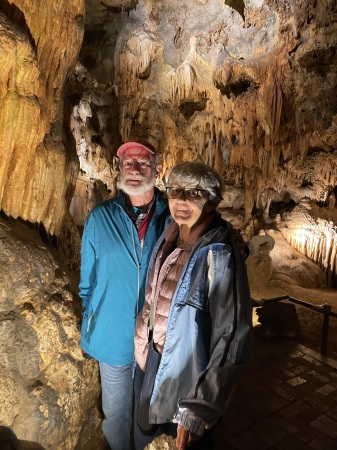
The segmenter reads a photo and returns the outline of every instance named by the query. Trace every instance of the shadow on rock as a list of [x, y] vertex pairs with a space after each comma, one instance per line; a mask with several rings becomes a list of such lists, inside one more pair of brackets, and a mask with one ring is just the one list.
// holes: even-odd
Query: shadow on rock
[[40, 444], [28, 441], [26, 441], [20, 440], [21, 447], [19, 447], [20, 449], [25, 450], [45, 450], [45, 448], [40, 445]]

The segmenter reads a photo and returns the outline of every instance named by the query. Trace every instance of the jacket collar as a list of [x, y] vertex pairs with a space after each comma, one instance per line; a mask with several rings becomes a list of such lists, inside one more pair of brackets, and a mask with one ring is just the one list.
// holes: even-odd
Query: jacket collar
[[[168, 208], [168, 204], [166, 198], [164, 198], [163, 193], [156, 187], [154, 188], [155, 202], [155, 213], [153, 214], [157, 215], [161, 214], [165, 209], [166, 208]], [[125, 210], [126, 210], [126, 196], [123, 190], [119, 190], [117, 195], [115, 199], [115, 202], [119, 205]]]
[[[192, 248], [200, 238], [206, 231], [215, 219], [214, 215], [211, 214], [206, 217], [204, 221], [195, 225], [188, 238], [187, 242], [183, 244]], [[167, 228], [165, 235], [165, 241], [176, 240], [179, 235], [179, 227], [176, 222], [172, 222]]]

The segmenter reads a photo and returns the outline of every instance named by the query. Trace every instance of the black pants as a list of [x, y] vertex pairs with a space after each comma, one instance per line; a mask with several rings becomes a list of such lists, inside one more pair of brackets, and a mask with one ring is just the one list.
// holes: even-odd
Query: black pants
[[[142, 430], [138, 424], [137, 417], [140, 395], [144, 377], [144, 373], [137, 364], [135, 372], [134, 387], [134, 432], [135, 450], [142, 450], [157, 437], [163, 434], [165, 434], [176, 438], [177, 430], [177, 424], [171, 423], [167, 423], [155, 425], [148, 431]], [[213, 450], [213, 443], [210, 430], [206, 430], [201, 440], [191, 447], [191, 450]]]

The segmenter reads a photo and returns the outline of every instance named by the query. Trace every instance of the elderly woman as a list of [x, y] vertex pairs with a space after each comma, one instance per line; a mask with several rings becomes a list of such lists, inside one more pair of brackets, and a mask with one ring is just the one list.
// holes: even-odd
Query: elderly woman
[[135, 379], [135, 442], [137, 450], [142, 450], [154, 437], [164, 433], [177, 437], [177, 449], [183, 450], [188, 446], [208, 450], [212, 448], [209, 429], [223, 416], [227, 400], [250, 354], [251, 340], [251, 302], [244, 260], [242, 254], [231, 241], [231, 227], [215, 210], [222, 198], [222, 182], [220, 176], [210, 167], [200, 162], [187, 162], [175, 166], [170, 173], [166, 188], [172, 220], [155, 247], [148, 272], [148, 282], [144, 307], [137, 320], [135, 334], [135, 356], [137, 363]]

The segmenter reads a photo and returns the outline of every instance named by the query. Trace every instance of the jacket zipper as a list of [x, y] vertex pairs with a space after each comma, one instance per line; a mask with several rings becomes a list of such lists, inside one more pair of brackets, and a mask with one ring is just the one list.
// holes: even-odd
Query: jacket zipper
[[[131, 220], [130, 221], [130, 229], [132, 238], [132, 242], [134, 253], [135, 259], [137, 266], [138, 269], [137, 274], [138, 272], [137, 281], [137, 293], [136, 312], [136, 316], [138, 316], [139, 310], [139, 303], [140, 283], [140, 277], [141, 263], [139, 260], [136, 249], [134, 234], [134, 228], [135, 228]], [[142, 260], [143, 246], [144, 245], [140, 245], [141, 252], [140, 257]]]
[[[135, 259], [137, 266], [138, 270], [137, 271], [137, 295], [136, 312], [138, 316], [139, 310], [139, 303], [140, 283], [140, 276], [141, 264], [140, 262], [137, 254], [135, 241], [134, 234], [134, 227], [132, 222], [130, 219], [130, 230], [132, 239], [132, 243], [134, 252]], [[87, 328], [87, 333], [89, 333], [91, 323], [92, 319], [94, 316], [94, 312], [92, 312], [89, 317], [88, 319]], [[140, 246], [141, 250], [141, 259], [142, 257], [143, 247], [142, 245]]]

